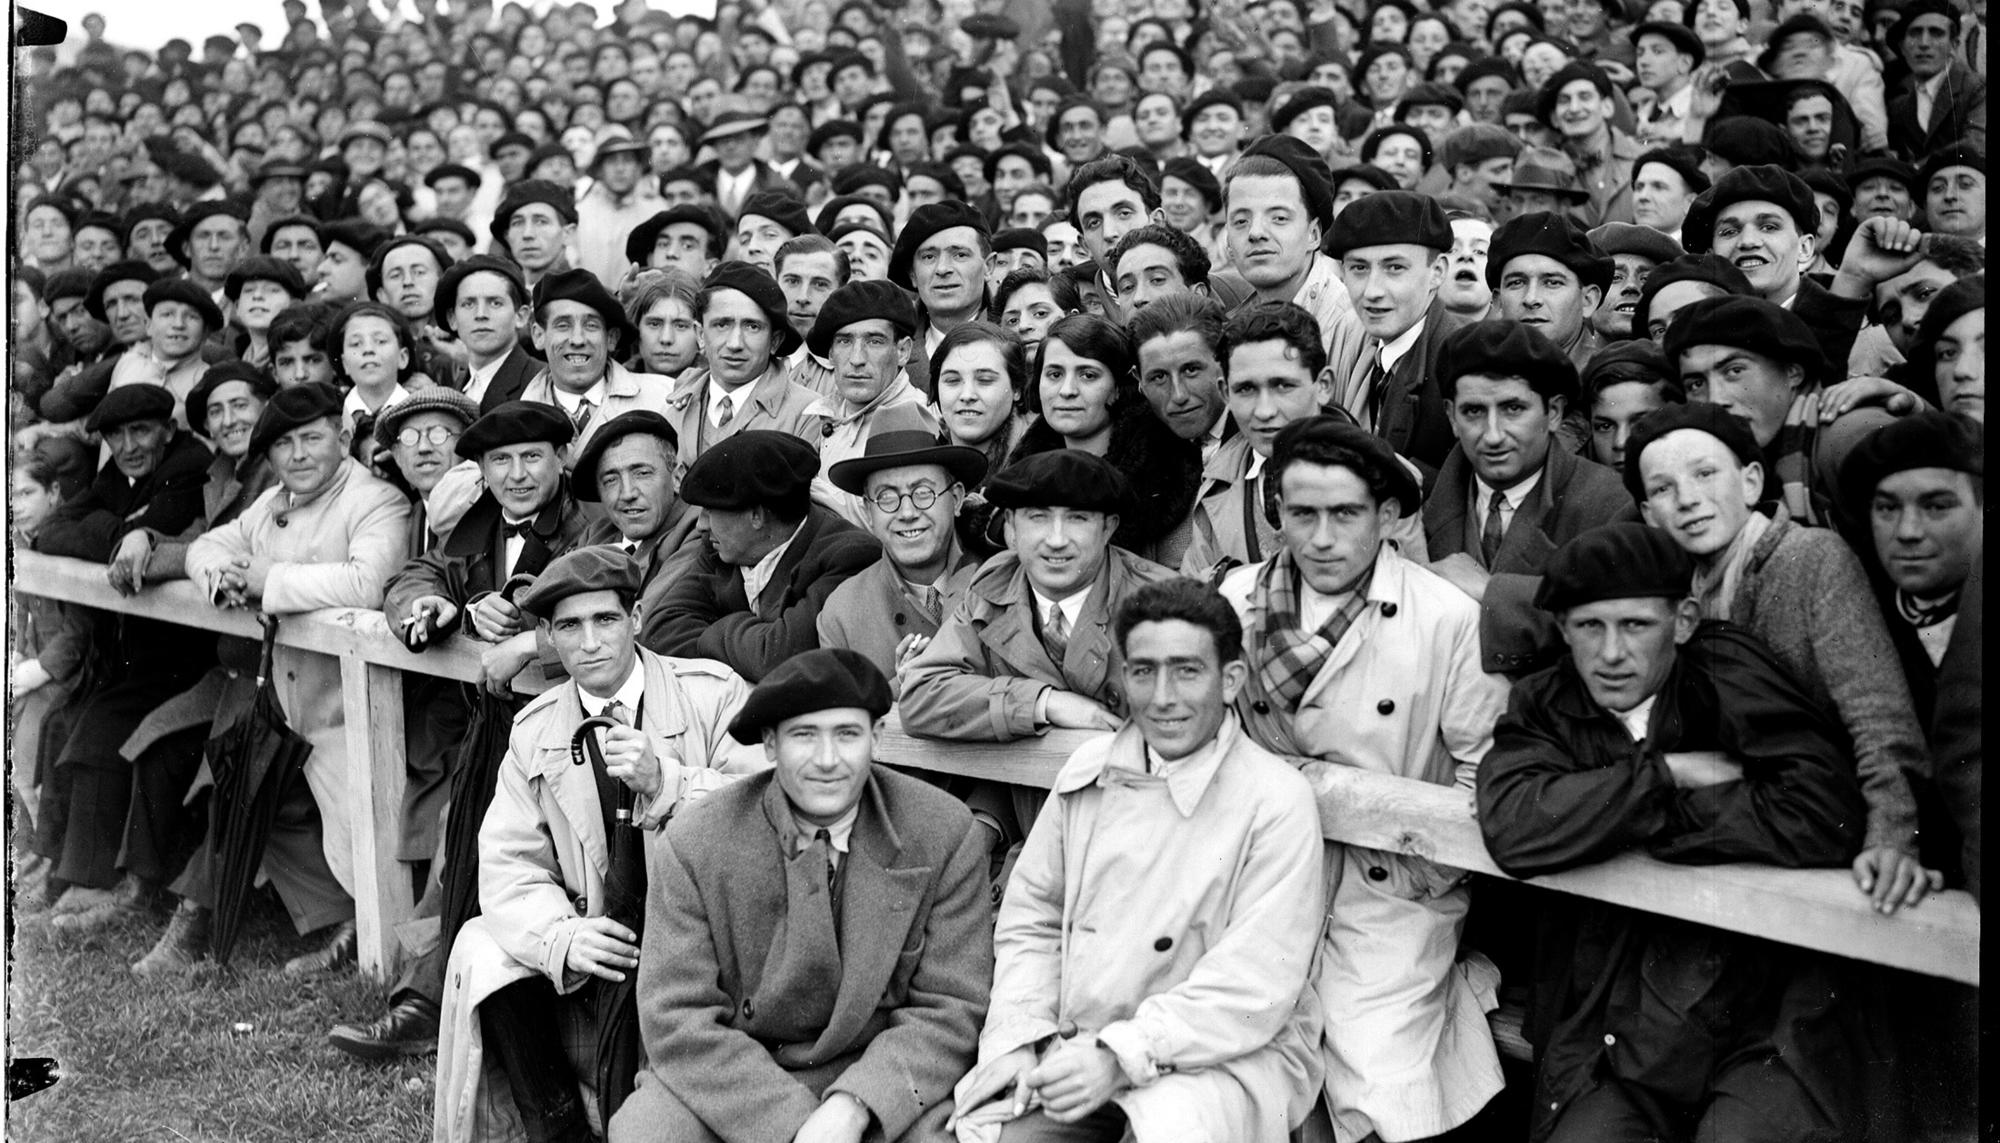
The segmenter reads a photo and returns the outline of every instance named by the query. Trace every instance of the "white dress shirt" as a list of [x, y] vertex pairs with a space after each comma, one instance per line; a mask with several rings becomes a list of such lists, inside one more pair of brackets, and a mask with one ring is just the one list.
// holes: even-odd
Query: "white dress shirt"
[[1542, 479], [1544, 469], [1539, 469], [1534, 473], [1504, 492], [1496, 492], [1475, 475], [1474, 484], [1476, 521], [1483, 528], [1494, 495], [1500, 495], [1502, 499], [1501, 515], [1503, 536], [1511, 527], [1514, 517], [1521, 505]]
[[757, 608], [757, 601], [773, 575], [777, 566], [803, 526], [802, 520], [800, 525], [779, 545], [753, 565], [742, 569], [746, 595], [754, 613]]

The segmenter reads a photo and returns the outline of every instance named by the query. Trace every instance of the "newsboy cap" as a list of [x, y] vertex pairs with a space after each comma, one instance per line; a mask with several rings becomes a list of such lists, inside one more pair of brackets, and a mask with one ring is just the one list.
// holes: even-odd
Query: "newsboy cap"
[[141, 383], [112, 388], [90, 413], [85, 423], [85, 430], [97, 433], [135, 421], [156, 420], [171, 422], [175, 402], [171, 393], [161, 385]]
[[802, 339], [789, 322], [787, 301], [773, 276], [746, 262], [730, 261], [718, 264], [703, 282], [704, 296], [713, 291], [727, 289], [742, 293], [763, 310], [771, 327], [773, 359], [789, 357], [802, 343]]
[[824, 710], [860, 708], [877, 720], [887, 713], [894, 700], [883, 672], [866, 656], [847, 648], [819, 648], [792, 656], [770, 672], [751, 691], [727, 729], [739, 743], [757, 744], [765, 730], [774, 730], [788, 719]]
[[1495, 158], [1517, 158], [1524, 146], [1519, 137], [1499, 125], [1487, 123], [1474, 123], [1454, 128], [1438, 144], [1438, 164], [1448, 174], [1461, 164], [1476, 165]]
[[834, 336], [842, 329], [853, 323], [875, 319], [887, 320], [902, 338], [911, 336], [917, 328], [917, 317], [914, 305], [905, 291], [889, 282], [881, 280], [854, 280], [836, 290], [826, 299], [804, 341], [813, 354], [823, 359], [828, 357]]
[[635, 598], [642, 584], [642, 572], [633, 557], [614, 545], [601, 544], [579, 548], [558, 557], [547, 565], [531, 584], [517, 594], [514, 601], [520, 610], [543, 620], [552, 619], [559, 602], [576, 595], [600, 591], [612, 591]]
[[1515, 258], [1528, 255], [1544, 255], [1570, 269], [1584, 286], [1595, 286], [1601, 291], [1608, 289], [1614, 268], [1612, 260], [1594, 245], [1582, 224], [1569, 215], [1546, 212], [1532, 212], [1509, 220], [1494, 233], [1489, 244], [1486, 279], [1490, 288], [1498, 291], [1506, 266]]
[[331, 418], [338, 429], [343, 405], [343, 397], [331, 384], [315, 382], [285, 387], [271, 397], [265, 406], [253, 430], [248, 455], [252, 457], [262, 457], [285, 434], [320, 419]]
[[[123, 281], [136, 281], [148, 286], [160, 278], [158, 272], [145, 262], [136, 260], [124, 260], [107, 265], [89, 280], [84, 305], [89, 315], [101, 322], [108, 322], [108, 315], [103, 297], [111, 285]], [[52, 300], [45, 292], [44, 300]]]
[[[1395, 452], [1385, 439], [1341, 418], [1328, 415], [1318, 415], [1292, 422], [1279, 432], [1273, 441], [1271, 461], [1266, 465], [1267, 471], [1279, 475], [1292, 454], [1303, 448], [1336, 448], [1355, 454], [1387, 483], [1387, 493], [1399, 504], [1399, 516], [1406, 518], [1421, 510], [1423, 495], [1418, 476]], [[1365, 480], [1368, 473], [1356, 472]]]
[[1311, 85], [1297, 89], [1292, 93], [1275, 109], [1269, 113], [1268, 122], [1272, 132], [1282, 133], [1301, 115], [1309, 110], [1322, 107], [1338, 111], [1341, 104], [1337, 94], [1330, 88], [1318, 85]]
[[912, 265], [920, 245], [940, 232], [960, 227], [971, 227], [990, 240], [991, 231], [982, 213], [964, 202], [947, 200], [923, 205], [912, 212], [896, 240], [887, 271], [889, 280], [905, 289], [914, 290]]
[[526, 206], [538, 203], [550, 206], [564, 223], [575, 224], [578, 220], [573, 191], [552, 181], [530, 179], [511, 185], [501, 203], [496, 209], [489, 229], [495, 239], [504, 243], [511, 217]]
[[1220, 211], [1224, 205], [1222, 185], [1214, 173], [1193, 156], [1184, 156], [1166, 161], [1162, 173], [1162, 182], [1169, 177], [1175, 178], [1187, 184], [1203, 197], [1209, 212], [1213, 214]]
[[1913, 469], [1938, 468], [1967, 473], [1983, 483], [1983, 425], [1969, 417], [1935, 409], [1894, 420], [1865, 436], [1846, 457], [1838, 473], [1841, 500], [1853, 519], [1865, 520], [1874, 492], [1884, 478]]
[[462, 459], [476, 461], [493, 448], [533, 442], [545, 442], [558, 447], [568, 444], [575, 436], [574, 424], [555, 405], [514, 399], [498, 405], [474, 421], [460, 437], [455, 447], [456, 454]]
[[277, 284], [294, 300], [305, 300], [309, 291], [299, 272], [290, 262], [267, 255], [257, 255], [242, 260], [227, 273], [224, 284], [224, 296], [233, 303], [238, 300], [245, 285], [251, 281], [265, 281]]
[[376, 417], [373, 433], [377, 448], [386, 450], [395, 443], [404, 423], [417, 415], [428, 412], [443, 412], [451, 414], [461, 421], [461, 430], [475, 422], [480, 416], [477, 402], [463, 392], [443, 386], [433, 386], [415, 391], [408, 396], [381, 409]]
[[212, 333], [223, 328], [224, 320], [221, 311], [208, 292], [185, 278], [155, 280], [148, 285], [143, 296], [143, 306], [150, 316], [158, 305], [167, 302], [178, 302], [194, 308], [204, 321], [207, 332]]
[[1000, 509], [1060, 507], [1118, 515], [1130, 513], [1135, 498], [1123, 474], [1103, 458], [1078, 450], [1064, 448], [1035, 453], [1012, 463], [991, 478], [983, 494], [989, 503]]
[[803, 501], [819, 468], [819, 455], [813, 445], [790, 433], [772, 430], [745, 430], [724, 439], [703, 452], [687, 470], [680, 490], [686, 504], [734, 512], [760, 507], [784, 507]]
[[1628, 41], [1636, 48], [1643, 37], [1651, 35], [1667, 40], [1676, 53], [1690, 57], [1693, 66], [1700, 67], [1706, 60], [1706, 48], [1692, 29], [1680, 24], [1661, 21], [1648, 21], [1631, 28], [1627, 34]]
[[514, 297], [525, 299], [530, 295], [520, 267], [511, 261], [486, 254], [476, 254], [462, 261], [454, 263], [443, 272], [435, 289], [433, 317], [437, 325], [446, 329], [454, 328], [447, 320], [455, 312], [459, 288], [466, 279], [476, 273], [485, 272], [498, 274], [511, 283]]
[[1624, 454], [1624, 483], [1636, 502], [1646, 501], [1640, 463], [1645, 448], [1672, 432], [1688, 430], [1706, 433], [1716, 438], [1743, 464], [1762, 463], [1763, 454], [1748, 420], [1712, 402], [1688, 402], [1666, 405], [1646, 414], [1633, 424]]
[[184, 399], [183, 408], [188, 425], [205, 435], [206, 403], [210, 395], [218, 388], [227, 383], [240, 381], [247, 384], [256, 395], [267, 400], [277, 392], [278, 386], [270, 374], [265, 370], [239, 360], [220, 363], [208, 368]]
[[1558, 397], [1573, 406], [1578, 388], [1577, 370], [1566, 353], [1538, 331], [1517, 321], [1496, 319], [1466, 324], [1446, 337], [1440, 349], [1436, 375], [1447, 393], [1453, 391], [1459, 378], [1478, 375], [1499, 378], [1519, 377], [1545, 400]]
[[1775, 165], [1767, 165], [1738, 166], [1725, 173], [1710, 189], [1697, 196], [1689, 207], [1682, 229], [1682, 243], [1689, 253], [1705, 253], [1713, 247], [1716, 221], [1723, 210], [1738, 203], [1749, 201], [1770, 202], [1788, 214], [1801, 234], [1815, 234], [1819, 223], [1818, 209], [1810, 187], [1795, 174]]
[[1679, 176], [1690, 192], [1698, 195], [1711, 187], [1711, 180], [1699, 169], [1703, 154], [1699, 147], [1687, 145], [1666, 145], [1645, 151], [1634, 160], [1632, 168], [1635, 179], [1643, 166], [1652, 163], [1658, 163], [1667, 167]]
[[1333, 222], [1330, 235], [1322, 247], [1327, 254], [1339, 259], [1353, 249], [1390, 245], [1414, 244], [1440, 253], [1451, 250], [1454, 236], [1445, 211], [1434, 196], [1401, 190], [1388, 190], [1365, 196], [1350, 203]]
[[1966, 167], [1984, 174], [1986, 170], [1986, 157], [1983, 150], [1961, 141], [1933, 152], [1925, 158], [1920, 169], [1918, 187], [1927, 187], [1931, 179], [1941, 171], [1955, 167]]
[[1591, 603], [1614, 599], [1661, 598], [1677, 602], [1690, 596], [1694, 567], [1692, 558], [1664, 530], [1629, 521], [1606, 524], [1586, 531], [1558, 548], [1545, 568], [1534, 601], [1541, 610], [1557, 613]]
[[657, 437], [665, 441], [670, 459], [678, 451], [678, 434], [670, 421], [660, 413], [645, 408], [622, 413], [599, 426], [579, 453], [574, 464], [571, 491], [575, 499], [584, 502], [598, 502], [600, 498], [596, 468], [604, 454], [614, 444], [630, 436], [645, 435]]

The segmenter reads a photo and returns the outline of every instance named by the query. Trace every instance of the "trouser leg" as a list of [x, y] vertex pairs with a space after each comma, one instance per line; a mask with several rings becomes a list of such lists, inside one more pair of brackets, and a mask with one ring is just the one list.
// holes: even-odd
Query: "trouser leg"
[[87, 766], [70, 766], [65, 826], [57, 848], [55, 876], [66, 882], [95, 888], [113, 888], [119, 881], [117, 856], [131, 794], [132, 774], [124, 767], [113, 770]]
[[[301, 772], [288, 787], [263, 855], [262, 867], [286, 905], [297, 932], [304, 934], [354, 917], [354, 902], [335, 878], [326, 862], [319, 830], [318, 810], [309, 786]], [[211, 804], [211, 829], [172, 888], [177, 895], [198, 905], [213, 908], [215, 901], [216, 879], [219, 874], [215, 844], [226, 824], [218, 819], [222, 808]]]
[[145, 751], [133, 766], [133, 785], [124, 836], [124, 868], [133, 875], [155, 884], [167, 880], [181, 833], [187, 792], [198, 772], [208, 729], [205, 725], [169, 735]]
[[1128, 1120], [1116, 1106], [1107, 1105], [1084, 1119], [1073, 1123], [1058, 1123], [1038, 1108], [1019, 1118], [1001, 1125], [1000, 1143], [1118, 1143], [1125, 1135]]
[[1656, 1115], [1637, 1094], [1615, 1081], [1608, 1081], [1574, 1100], [1564, 1111], [1548, 1137], [1547, 1143], [1674, 1143], [1674, 1137], [1665, 1133], [1656, 1121]]
[[549, 980], [538, 976], [513, 983], [488, 996], [478, 1007], [485, 1051], [498, 1060], [530, 1143], [558, 1143], [591, 1138], [576, 1075], [561, 1042], [561, 1018], [557, 1011], [558, 999]]
[[[441, 1006], [449, 947], [440, 934], [428, 947], [406, 957], [402, 970], [391, 991], [390, 1000], [392, 1005], [418, 996]], [[437, 880], [430, 880], [415, 907], [414, 918], [437, 918], [440, 914], [442, 893]]]

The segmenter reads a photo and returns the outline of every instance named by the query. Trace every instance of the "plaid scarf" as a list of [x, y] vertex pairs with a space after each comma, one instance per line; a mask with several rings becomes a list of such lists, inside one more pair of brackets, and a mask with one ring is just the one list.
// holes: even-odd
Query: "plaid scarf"
[[1817, 410], [1807, 406], [1818, 397], [1819, 388], [1812, 388], [1795, 399], [1777, 436], [1765, 450], [1767, 462], [1765, 500], [1781, 502], [1796, 521], [1805, 526], [1827, 526], [1830, 516], [1823, 492], [1812, 485], [1812, 461], [1818, 438]]
[[1335, 647], [1367, 605], [1374, 567], [1373, 562], [1354, 587], [1349, 597], [1316, 633], [1302, 631], [1297, 569], [1289, 550], [1283, 550], [1260, 571], [1252, 596], [1259, 619], [1254, 643], [1258, 658], [1258, 678], [1265, 690], [1287, 713], [1295, 712], [1302, 696]]

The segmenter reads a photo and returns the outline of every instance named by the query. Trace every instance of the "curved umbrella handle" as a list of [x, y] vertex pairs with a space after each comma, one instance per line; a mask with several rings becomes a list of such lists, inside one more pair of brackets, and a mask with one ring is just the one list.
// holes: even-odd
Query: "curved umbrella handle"
[[258, 618], [263, 634], [256, 685], [260, 690], [274, 674], [274, 653], [280, 620], [277, 616], [260, 612]]
[[[601, 768], [604, 764], [601, 745], [594, 731], [622, 725], [612, 718], [601, 715], [585, 719], [574, 732], [571, 742], [571, 760], [573, 765], [584, 765], [587, 751], [590, 762]], [[632, 788], [623, 782], [617, 782], [618, 790], [613, 820], [619, 825], [630, 824], [635, 800]]]

